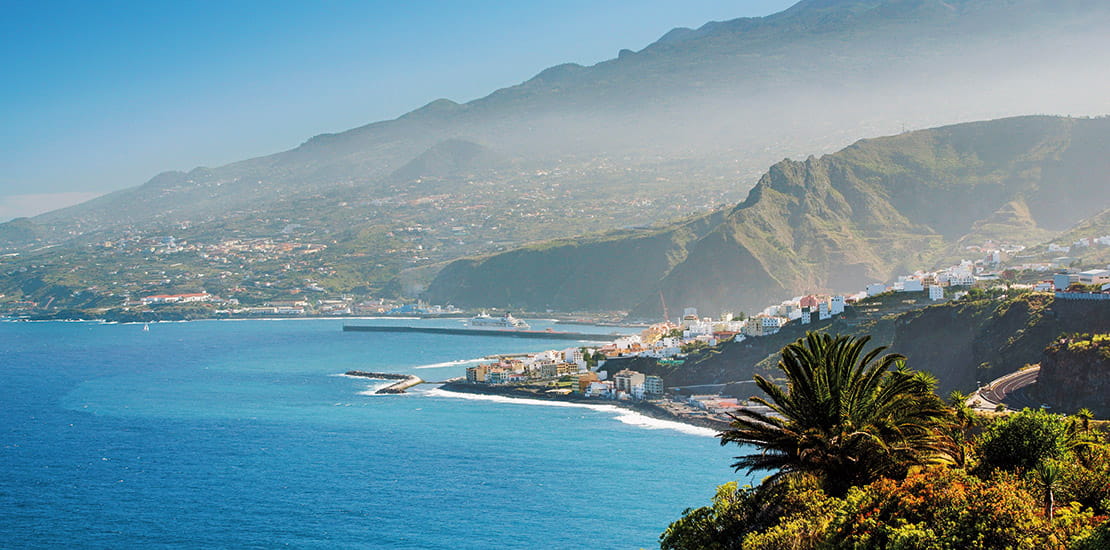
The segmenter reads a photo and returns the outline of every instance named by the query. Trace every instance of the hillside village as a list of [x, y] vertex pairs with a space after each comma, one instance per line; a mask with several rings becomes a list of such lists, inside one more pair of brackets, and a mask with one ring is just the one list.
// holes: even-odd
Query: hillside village
[[[893, 284], [872, 283], [851, 295], [805, 294], [770, 306], [747, 318], [726, 314], [717, 319], [699, 317], [696, 308], [685, 308], [680, 324], [668, 321], [651, 325], [638, 334], [625, 336], [603, 346], [550, 350], [534, 354], [501, 357], [497, 361], [466, 368], [465, 383], [476, 386], [531, 388], [538, 396], [557, 397], [573, 396], [602, 400], [648, 402], [662, 406], [678, 416], [728, 422], [726, 413], [751, 404], [742, 400], [714, 393], [697, 392], [697, 388], [666, 388], [662, 377], [623, 368], [614, 372], [606, 367], [610, 360], [640, 357], [652, 359], [667, 365], [681, 365], [689, 352], [729, 341], [737, 342], [776, 334], [790, 323], [799, 326], [828, 320], [841, 315], [864, 300], [887, 294], [925, 297], [927, 303], [960, 298], [974, 288], [990, 288], [1001, 284], [997, 271], [1003, 251], [985, 247], [985, 258], [975, 261], [966, 260], [944, 269], [899, 276]], [[1051, 292], [1061, 299], [1110, 300], [1110, 268], [1081, 271], [1061, 267], [1059, 262], [1022, 266], [1026, 270], [1043, 275], [1035, 283], [1010, 286], [1038, 292]]]

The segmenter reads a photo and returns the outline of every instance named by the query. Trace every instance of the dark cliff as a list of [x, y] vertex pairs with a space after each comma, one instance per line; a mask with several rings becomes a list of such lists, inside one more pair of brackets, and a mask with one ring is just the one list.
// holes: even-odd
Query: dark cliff
[[1044, 350], [1035, 391], [1039, 398], [1059, 412], [1073, 412], [1081, 408], [1089, 408], [1098, 418], [1105, 418], [1110, 412], [1110, 333], [1092, 335], [1075, 335], [1058, 340]]

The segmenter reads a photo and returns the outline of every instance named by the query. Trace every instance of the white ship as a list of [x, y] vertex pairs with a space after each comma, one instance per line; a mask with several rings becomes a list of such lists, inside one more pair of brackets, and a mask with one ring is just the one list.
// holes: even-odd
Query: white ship
[[525, 330], [531, 328], [525, 321], [513, 317], [511, 313], [507, 313], [502, 317], [493, 317], [483, 312], [473, 318], [469, 319], [468, 326], [472, 328], [489, 328]]

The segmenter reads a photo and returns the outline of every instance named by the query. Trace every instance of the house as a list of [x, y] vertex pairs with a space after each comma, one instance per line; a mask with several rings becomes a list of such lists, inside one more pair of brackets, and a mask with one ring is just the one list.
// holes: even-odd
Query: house
[[211, 300], [212, 296], [206, 292], [200, 293], [177, 294], [169, 295], [151, 295], [141, 299], [142, 303], [147, 305], [154, 304], [177, 303], [200, 302], [206, 302]]
[[578, 375], [578, 392], [585, 394], [589, 385], [596, 382], [600, 382], [598, 375], [592, 372], [586, 372]]
[[623, 391], [630, 394], [633, 393], [634, 386], [643, 386], [645, 381], [645, 375], [639, 372], [627, 369], [623, 369], [614, 375], [613, 379], [616, 391]]
[[1054, 274], [1053, 279], [1054, 288], [1061, 291], [1065, 290], [1074, 282], [1078, 282], [1078, 274], [1063, 272]]
[[901, 286], [898, 290], [901, 292], [918, 292], [925, 291], [921, 281], [918, 279], [906, 279], [900, 283]]
[[831, 318], [831, 314], [829, 310], [829, 306], [827, 302], [823, 301], [818, 304], [818, 320], [826, 320]]
[[763, 336], [777, 333], [787, 321], [785, 318], [779, 317], [761, 317], [760, 322]]
[[929, 299], [933, 301], [938, 301], [944, 299], [944, 288], [938, 285], [932, 285], [928, 287]]
[[844, 313], [845, 309], [846, 300], [845, 296], [839, 295], [835, 296], [832, 296], [829, 302], [829, 310], [832, 315], [838, 315]]
[[884, 293], [887, 289], [885, 284], [879, 283], [874, 283], [866, 286], [867, 297], [871, 297]]
[[613, 382], [609, 381], [595, 381], [586, 386], [584, 393], [585, 397], [608, 397], [614, 394], [614, 390]]
[[473, 367], [468, 367], [466, 370], [466, 378], [468, 383], [486, 383], [490, 365], [478, 365]]
[[1078, 282], [1087, 285], [1101, 285], [1110, 281], [1110, 270], [1094, 269], [1078, 273]]

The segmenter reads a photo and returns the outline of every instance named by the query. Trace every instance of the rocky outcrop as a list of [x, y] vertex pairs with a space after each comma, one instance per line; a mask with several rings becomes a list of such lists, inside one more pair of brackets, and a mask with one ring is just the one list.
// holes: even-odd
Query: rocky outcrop
[[1089, 408], [1098, 418], [1106, 418], [1110, 413], [1110, 334], [1074, 335], [1061, 338], [1045, 349], [1035, 390], [1039, 398], [1060, 412], [1073, 412], [1081, 408]]

